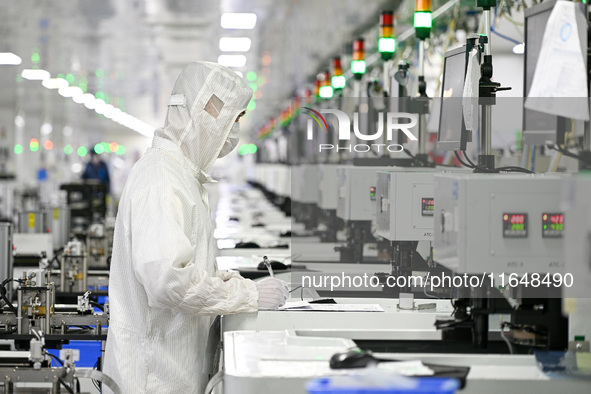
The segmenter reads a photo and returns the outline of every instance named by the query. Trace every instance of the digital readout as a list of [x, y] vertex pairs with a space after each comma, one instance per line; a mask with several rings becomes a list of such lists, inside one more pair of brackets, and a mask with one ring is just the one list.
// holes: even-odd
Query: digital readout
[[422, 198], [422, 204], [421, 202], [422, 210], [422, 216], [433, 216], [434, 210], [434, 199], [432, 198]]
[[524, 238], [528, 236], [528, 217], [526, 213], [504, 213], [502, 217], [503, 225], [503, 238]]
[[560, 238], [563, 236], [564, 226], [564, 215], [560, 213], [542, 213], [542, 234], [543, 238]]

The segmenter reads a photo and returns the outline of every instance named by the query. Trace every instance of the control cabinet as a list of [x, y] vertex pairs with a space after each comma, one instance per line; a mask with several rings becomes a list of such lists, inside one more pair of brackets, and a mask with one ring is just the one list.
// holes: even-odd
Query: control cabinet
[[454, 272], [471, 274], [488, 273], [561, 273], [564, 269], [564, 229], [570, 225], [561, 206], [561, 193], [566, 176], [551, 174], [539, 175], [511, 174], [435, 174], [434, 179], [434, 259]]

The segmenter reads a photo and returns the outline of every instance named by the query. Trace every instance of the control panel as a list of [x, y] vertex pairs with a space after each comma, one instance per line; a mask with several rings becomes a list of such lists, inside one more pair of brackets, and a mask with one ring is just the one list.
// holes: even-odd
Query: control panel
[[375, 220], [376, 216], [377, 188], [377, 173], [394, 167], [374, 167], [352, 166], [339, 165], [337, 169], [338, 199], [337, 212], [337, 216], [342, 219], [348, 221], [360, 221]]
[[436, 261], [457, 272], [473, 274], [486, 273], [563, 273], [565, 264], [562, 232], [565, 227], [565, 216], [561, 209], [561, 189], [566, 176], [551, 174], [537, 175], [515, 174], [436, 174], [434, 180], [435, 199], [434, 206], [434, 251]]

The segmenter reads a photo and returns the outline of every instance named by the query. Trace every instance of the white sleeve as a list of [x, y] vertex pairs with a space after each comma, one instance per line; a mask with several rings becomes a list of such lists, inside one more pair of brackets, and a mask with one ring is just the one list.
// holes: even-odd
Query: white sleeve
[[[246, 279], [233, 278], [226, 281], [217, 276], [211, 276], [205, 271], [196, 267], [195, 260], [201, 258], [208, 258], [207, 248], [208, 240], [203, 227], [192, 228], [192, 215], [196, 205], [181, 193], [175, 193], [174, 187], [164, 187], [160, 184], [156, 187], [148, 187], [141, 197], [131, 203], [131, 234], [132, 262], [137, 279], [145, 289], [149, 306], [156, 308], [178, 308], [187, 313], [206, 315], [228, 314], [243, 312], [255, 312], [258, 308], [258, 291], [255, 283]], [[189, 237], [202, 240], [194, 250]]]
[[239, 272], [235, 271], [217, 271], [216, 275], [220, 278], [225, 281], [227, 281], [233, 278], [241, 279], [242, 277]]

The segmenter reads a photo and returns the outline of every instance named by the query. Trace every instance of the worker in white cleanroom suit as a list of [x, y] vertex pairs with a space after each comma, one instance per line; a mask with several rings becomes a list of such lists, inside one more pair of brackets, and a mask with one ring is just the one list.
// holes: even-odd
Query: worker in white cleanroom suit
[[207, 174], [216, 159], [229, 153], [238, 143], [238, 122], [252, 96], [252, 89], [234, 72], [216, 63], [196, 62], [186, 67], [177, 79], [169, 103], [167, 118], [164, 128], [156, 130], [152, 145], [131, 171], [120, 200], [115, 228], [109, 287], [109, 296], [111, 317], [107, 340], [104, 372], [114, 379], [124, 393], [203, 393], [207, 380], [204, 362], [208, 335], [213, 316], [218, 315], [278, 308], [289, 296], [285, 282], [272, 278], [256, 283], [234, 274], [216, 271], [207, 192], [202, 184], [213, 181]]

